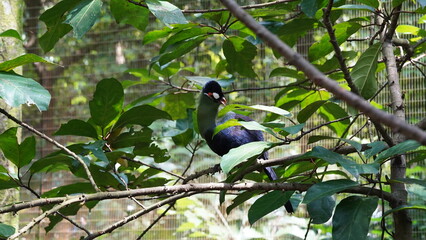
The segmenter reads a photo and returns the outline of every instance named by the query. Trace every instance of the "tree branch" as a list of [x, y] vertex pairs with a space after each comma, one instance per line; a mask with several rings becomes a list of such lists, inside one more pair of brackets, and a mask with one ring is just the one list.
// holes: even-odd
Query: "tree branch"
[[[0, 207], [0, 213], [15, 212], [24, 209], [54, 204], [60, 204], [57, 206], [61, 206], [65, 203], [68, 204], [79, 202], [98, 201], [108, 199], [117, 199], [147, 195], [170, 194], [188, 193], [192, 192], [201, 193], [215, 190], [240, 191], [244, 190], [246, 191], [261, 190], [268, 191], [272, 190], [295, 191], [305, 191], [313, 184], [285, 183], [240, 183], [236, 184], [228, 183], [202, 183], [198, 184], [189, 184], [174, 186], [166, 186], [138, 189], [134, 189], [126, 191], [107, 192], [103, 192], [88, 194], [84, 194], [65, 197], [58, 197], [36, 200], [22, 203], [18, 203], [10, 206]], [[369, 195], [377, 196], [384, 199], [389, 202], [396, 203], [398, 200], [389, 193], [378, 191], [372, 191]], [[365, 194], [373, 189], [366, 187], [359, 187], [349, 190], [342, 191], [344, 192], [351, 191], [349, 192]], [[265, 163], [266, 166], [271, 164]]]
[[221, 0], [224, 5], [242, 22], [262, 39], [267, 44], [278, 52], [287, 59], [288, 59], [290, 63], [302, 71], [316, 84], [326, 89], [337, 97], [353, 107], [359, 110], [372, 119], [391, 127], [394, 132], [399, 132], [405, 135], [408, 139], [412, 139], [416, 140], [426, 146], [426, 132], [414, 126], [410, 125], [404, 121], [390, 114], [375, 108], [365, 100], [357, 95], [340, 87], [336, 81], [329, 79], [321, 72], [299, 54], [293, 51], [289, 46], [284, 43], [275, 35], [269, 31], [263, 26], [258, 23], [232, 0]]
[[73, 157], [74, 158], [82, 165], [87, 175], [89, 181], [93, 187], [97, 192], [101, 191], [96, 184], [92, 176], [88, 167], [85, 163], [83, 159], [73, 152], [58, 142], [39, 131], [28, 124], [21, 121], [16, 118], [8, 113], [4, 109], [0, 108], [0, 113], [4, 114], [7, 117], [19, 125], [25, 128], [31, 132], [35, 134], [49, 142]]

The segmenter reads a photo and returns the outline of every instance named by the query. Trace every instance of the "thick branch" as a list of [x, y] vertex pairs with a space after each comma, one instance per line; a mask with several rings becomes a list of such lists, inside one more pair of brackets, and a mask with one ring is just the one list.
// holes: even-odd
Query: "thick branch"
[[[236, 184], [226, 183], [204, 183], [202, 184], [189, 184], [174, 186], [151, 187], [151, 188], [136, 189], [125, 191], [107, 192], [103, 192], [64, 197], [58, 197], [46, 199], [40, 199], [28, 202], [15, 204], [13, 205], [0, 208], [0, 213], [12, 212], [16, 212], [20, 210], [39, 206], [43, 206], [53, 204], [62, 204], [69, 201], [78, 202], [98, 201], [108, 199], [117, 199], [147, 195], [177, 194], [195, 192], [200, 193], [214, 190], [241, 191], [246, 191], [261, 190], [268, 191], [272, 190], [295, 191], [306, 191], [312, 184], [286, 183], [240, 183]], [[347, 190], [356, 193], [373, 195], [395, 204], [397, 200], [389, 193], [380, 191], [372, 191], [373, 189], [366, 187], [360, 187]]]
[[321, 72], [299, 54], [293, 51], [289, 46], [284, 43], [275, 35], [258, 23], [232, 0], [221, 0], [224, 5], [243, 23], [260, 37], [263, 41], [282, 55], [293, 65], [303, 72], [316, 84], [326, 89], [337, 97], [353, 107], [361, 111], [375, 121], [381, 122], [386, 125], [392, 128], [393, 132], [400, 132], [405, 135], [408, 139], [412, 139], [416, 140], [426, 146], [426, 132], [414, 126], [408, 124], [404, 121], [390, 114], [375, 108], [365, 100], [357, 95], [340, 87], [336, 81], [329, 79]]

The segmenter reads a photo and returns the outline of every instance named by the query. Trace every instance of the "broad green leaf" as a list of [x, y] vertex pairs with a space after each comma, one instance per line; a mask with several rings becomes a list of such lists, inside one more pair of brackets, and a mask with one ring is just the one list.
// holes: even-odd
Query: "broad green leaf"
[[362, 240], [367, 239], [371, 217], [373, 213], [376, 209], [378, 204], [378, 197], [369, 197], [351, 196], [342, 200], [337, 206], [332, 220], [333, 228], [332, 233], [333, 239], [338, 240]]
[[165, 52], [160, 55], [159, 56], [158, 61], [161, 66], [165, 65], [171, 61], [179, 57], [180, 57], [189, 52], [193, 49], [199, 46], [207, 37], [208, 36], [201, 35], [203, 36], [198, 36], [178, 42], [174, 44], [168, 46], [168, 47], [165, 51]]
[[44, 52], [48, 52], [53, 49], [55, 45], [59, 40], [73, 29], [69, 24], [59, 23], [58, 24], [48, 28], [48, 29], [39, 39], [40, 45]]
[[292, 115], [291, 113], [281, 108], [273, 106], [257, 105], [250, 105], [252, 106], [248, 106], [252, 109], [260, 110], [270, 112], [278, 115], [287, 117], [291, 117]]
[[401, 182], [408, 184], [416, 184], [421, 186], [426, 187], [426, 180], [410, 178], [398, 178], [396, 179], [390, 179], [390, 181], [394, 181]]
[[8, 189], [13, 188], [18, 188], [19, 186], [16, 181], [9, 177], [9, 176], [1, 174], [0, 177], [0, 190]]
[[141, 156], [152, 157], [156, 163], [161, 163], [167, 161], [170, 157], [168, 153], [167, 149], [162, 149], [157, 145], [154, 143], [143, 143], [141, 144], [137, 144], [134, 149], [134, 154]]
[[417, 36], [421, 36], [425, 37], [426, 35], [426, 30], [420, 28], [415, 26], [409, 25], [398, 25], [398, 27], [396, 29], [397, 32], [403, 34], [409, 34]]
[[375, 160], [375, 162], [380, 163], [381, 163], [388, 158], [393, 156], [406, 153], [408, 151], [414, 150], [421, 146], [417, 141], [411, 140], [407, 140], [392, 147], [380, 153]]
[[363, 10], [371, 12], [375, 12], [375, 8], [371, 7], [372, 6], [363, 5], [347, 4], [340, 6], [336, 8], [333, 8], [333, 10]]
[[347, 179], [340, 179], [336, 180], [333, 180], [322, 182], [315, 184], [308, 189], [302, 202], [308, 204], [314, 201], [334, 194], [349, 188], [355, 187], [360, 185], [358, 183]]
[[313, 224], [321, 224], [327, 222], [331, 217], [332, 216], [335, 205], [335, 201], [332, 196], [326, 196], [321, 198], [320, 198], [310, 202], [311, 203], [307, 204], [307, 209], [310, 216]]
[[377, 7], [378, 9], [380, 5], [378, 0], [358, 0], [356, 1], [372, 7], [377, 9]]
[[148, 126], [152, 124], [155, 120], [162, 119], [171, 119], [170, 115], [166, 112], [158, 109], [149, 105], [140, 105], [142, 106], [135, 107], [123, 113], [119, 118], [114, 126], [114, 129], [120, 128], [124, 127], [129, 124], [136, 124], [142, 126]]
[[[346, 117], [348, 117], [348, 113], [341, 107], [337, 104], [332, 102], [325, 102], [327, 103], [323, 104], [319, 110], [319, 114], [322, 118], [328, 122], [331, 121]], [[345, 132], [346, 128], [348, 127], [350, 123], [350, 119], [346, 119], [344, 120], [329, 124], [326, 126], [329, 128], [333, 131], [339, 136], [342, 136]]]
[[62, 154], [58, 154], [58, 155], [51, 156], [47, 156], [38, 160], [37, 160], [31, 165], [30, 169], [31, 173], [44, 172], [51, 172], [63, 170], [70, 170], [70, 168], [75, 161], [71, 156]]
[[109, 161], [103, 149], [103, 148], [105, 145], [106, 141], [102, 140], [98, 140], [94, 142], [83, 146], [83, 148], [91, 151], [95, 157], [103, 162], [102, 164], [98, 164], [104, 167], [108, 165], [109, 163]]
[[308, 144], [311, 144], [321, 140], [328, 139], [338, 139], [345, 142], [349, 144], [357, 150], [355, 151], [361, 152], [362, 148], [362, 144], [357, 142], [353, 140], [342, 138], [333, 137], [329, 136], [311, 136], [310, 138], [309, 136]]
[[11, 226], [6, 224], [0, 223], [0, 237], [3, 238], [7, 238], [14, 234], [15, 232], [15, 228]]
[[308, 17], [313, 18], [318, 10], [326, 6], [327, 2], [328, 1], [322, 0], [302, 0], [300, 4], [302, 12], [306, 14]]
[[23, 77], [23, 76], [5, 72], [0, 72], [0, 97], [9, 105], [13, 107], [17, 107], [22, 104], [32, 105], [33, 103], [41, 111], [47, 110], [51, 98], [50, 93], [37, 82], [32, 79]]
[[377, 154], [383, 150], [384, 149], [388, 147], [388, 146], [385, 142], [381, 141], [376, 141], [378, 142], [373, 142], [368, 144], [368, 146], [372, 148], [365, 150], [364, 155], [366, 158], [367, 159]]
[[222, 48], [228, 64], [227, 67], [227, 71], [232, 74], [232, 73], [237, 72], [243, 76], [250, 77], [255, 77], [257, 76], [253, 69], [252, 61], [257, 54], [257, 48], [251, 43], [245, 39], [235, 36], [230, 37], [223, 42]]
[[14, 59], [0, 63], [0, 71], [9, 71], [17, 67], [27, 64], [36, 62], [40, 62], [54, 64], [53, 62], [50, 62], [39, 56], [34, 54], [29, 53], [20, 56]]
[[166, 1], [152, 0], [146, 0], [146, 3], [150, 11], [161, 21], [167, 26], [170, 27], [171, 24], [183, 24], [187, 23], [187, 21], [181, 10], [174, 5]]
[[1, 33], [0, 32], [0, 37], [12, 37], [17, 39], [23, 41], [22, 37], [21, 36], [18, 31], [17, 31], [13, 29], [9, 29], [5, 31]]
[[72, 9], [76, 5], [83, 0], [63, 0], [44, 12], [40, 17], [41, 21], [45, 22], [47, 30], [39, 39], [40, 45], [45, 52], [50, 51], [59, 40], [61, 38], [66, 34], [72, 30], [71, 26], [62, 22], [65, 20], [65, 13]]
[[193, 39], [198, 36], [205, 35], [209, 32], [213, 31], [212, 30], [211, 28], [205, 27], [191, 27], [178, 32], [172, 36], [168, 38], [166, 42], [164, 43], [163, 44], [160, 50], [160, 53], [164, 53], [167, 49], [168, 47], [172, 45], [189, 39]]
[[111, 78], [102, 80], [97, 84], [93, 99], [89, 103], [91, 118], [93, 122], [103, 128], [109, 125], [120, 113], [122, 109], [124, 94], [123, 88], [121, 84], [116, 79]]
[[187, 117], [187, 109], [194, 108], [195, 108], [195, 101], [194, 94], [192, 93], [179, 93], [175, 94], [169, 94], [165, 97], [164, 102], [165, 104], [164, 111], [171, 115], [172, 119], [182, 119]]
[[293, 192], [288, 191], [284, 192], [279, 190], [275, 190], [275, 191], [270, 192], [257, 199], [250, 208], [248, 212], [248, 216], [249, 222], [252, 225], [258, 220], [277, 209], [284, 205], [290, 198], [293, 193]]
[[158, 30], [154, 30], [146, 33], [143, 39], [143, 45], [148, 44], [157, 40], [161, 38], [167, 37], [172, 31], [172, 29], [168, 27], [164, 27], [163, 29]]
[[417, 210], [421, 210], [426, 211], [426, 206], [424, 205], [403, 205], [386, 211], [383, 216], [384, 217], [392, 213], [403, 210], [411, 210], [409, 209]]
[[219, 83], [222, 88], [225, 88], [230, 86], [235, 80], [234, 78], [226, 79], [220, 79], [211, 77], [199, 76], [183, 76], [187, 79], [192, 82], [197, 84], [202, 87], [203, 86], [208, 82], [213, 80]]
[[143, 7], [134, 4], [127, 1], [117, 0], [110, 0], [110, 8], [111, 12], [115, 19], [117, 23], [129, 24], [142, 31], [143, 32], [148, 24], [149, 18], [149, 10]]
[[295, 19], [285, 24], [278, 30], [276, 34], [280, 37], [280, 39], [286, 43], [290, 46], [294, 46], [300, 37], [305, 36], [306, 32], [317, 27], [318, 23], [319, 22], [315, 19], [309, 19], [306, 18], [302, 19]]
[[301, 131], [305, 125], [305, 123], [301, 123], [303, 124], [299, 124], [295, 125], [282, 128], [280, 129], [285, 133], [280, 132], [281, 135], [294, 134], [295, 134]]
[[263, 192], [260, 190], [257, 190], [253, 191], [246, 191], [240, 194], [232, 200], [232, 204], [227, 207], [226, 210], [227, 214], [231, 214], [229, 213], [235, 208], [248, 200], [256, 195], [257, 195]]
[[[328, 34], [325, 34], [320, 40], [311, 45], [308, 55], [310, 61], [315, 61], [325, 56], [333, 51], [333, 47], [330, 42], [330, 38]], [[353, 34], [358, 31], [361, 26], [360, 24], [353, 22], [344, 22], [335, 25], [333, 27], [335, 34], [337, 42], [339, 45], [343, 43]]]
[[368, 48], [361, 56], [355, 65], [351, 72], [351, 76], [355, 85], [363, 98], [367, 99], [371, 98], [375, 94], [378, 89], [377, 81], [376, 76], [377, 64], [377, 60], [380, 53], [381, 47], [381, 43], [376, 43]]
[[331, 151], [320, 146], [316, 146], [318, 147], [314, 147], [312, 151], [305, 154], [306, 156], [310, 156], [319, 158], [324, 160], [331, 164], [339, 164], [354, 176], [357, 177], [361, 174], [376, 174], [379, 170], [380, 164], [376, 162], [368, 164], [359, 164], [337, 153]]
[[90, 193], [94, 193], [95, 191], [90, 183], [86, 182], [82, 182], [78, 183], [74, 183], [67, 185], [63, 185], [50, 190], [45, 192], [41, 195], [43, 198], [56, 197], [60, 197], [73, 194]]
[[60, 129], [53, 134], [57, 136], [60, 135], [65, 135], [82, 136], [89, 137], [95, 139], [99, 138], [96, 130], [91, 124], [81, 120], [77, 119], [73, 119], [66, 123], [61, 125]]
[[222, 169], [225, 173], [229, 173], [232, 169], [234, 167], [240, 163], [245, 161], [253, 157], [257, 157], [258, 156], [266, 150], [272, 147], [273, 143], [261, 141], [257, 141], [255, 142], [251, 142], [243, 145], [236, 148], [231, 149], [228, 153], [223, 156], [220, 164]]
[[72, 26], [73, 28], [75, 38], [81, 38], [95, 23], [98, 19], [101, 11], [102, 4], [102, 0], [83, 0], [78, 4], [68, 13], [64, 22]]
[[305, 78], [304, 74], [300, 73], [299, 72], [298, 70], [287, 68], [279, 67], [281, 68], [276, 68], [272, 70], [269, 76], [269, 78], [280, 76], [281, 76], [298, 79], [299, 80], [304, 80]]
[[299, 123], [303, 123], [307, 121], [319, 108], [327, 102], [328, 101], [322, 100], [318, 101], [317, 101], [310, 104], [299, 112], [297, 116], [297, 119]]
[[4, 156], [8, 159], [19, 168], [20, 168], [30, 163], [35, 156], [36, 148], [36, 144], [34, 136], [26, 138], [21, 144], [18, 143], [17, 134], [17, 128], [11, 128], [3, 132], [0, 136], [0, 148], [3, 152]]

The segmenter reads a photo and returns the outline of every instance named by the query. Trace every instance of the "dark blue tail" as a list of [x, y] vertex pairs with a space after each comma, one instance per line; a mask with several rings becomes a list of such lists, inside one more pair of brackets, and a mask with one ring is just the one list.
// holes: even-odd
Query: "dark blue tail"
[[[268, 177], [271, 181], [277, 180], [278, 178], [274, 170], [270, 167], [265, 167], [264, 170]], [[288, 213], [294, 213], [294, 210], [292, 206], [290, 201], [287, 201], [285, 204], [285, 208]]]

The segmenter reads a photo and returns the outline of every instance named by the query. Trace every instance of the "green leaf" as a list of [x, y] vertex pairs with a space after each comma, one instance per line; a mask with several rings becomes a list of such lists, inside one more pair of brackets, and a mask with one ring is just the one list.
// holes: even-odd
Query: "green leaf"
[[397, 32], [403, 34], [409, 34], [417, 36], [426, 36], [426, 30], [420, 28], [415, 26], [409, 25], [398, 25], [398, 27], [396, 29]]
[[155, 120], [162, 119], [171, 119], [170, 115], [166, 112], [158, 109], [149, 105], [142, 105], [130, 109], [122, 114], [119, 118], [114, 126], [114, 129], [120, 128], [124, 127], [129, 124], [136, 124], [142, 126], [148, 126], [152, 124]]
[[291, 117], [292, 115], [291, 113], [281, 108], [273, 106], [257, 105], [252, 105], [248, 107], [251, 109], [253, 109], [265, 111], [280, 115], [280, 116]]
[[401, 182], [408, 184], [416, 184], [421, 186], [426, 187], [426, 180], [410, 178], [398, 178], [396, 179], [390, 179], [390, 181], [394, 181]]
[[290, 198], [293, 193], [293, 192], [288, 191], [284, 192], [279, 190], [275, 190], [275, 191], [270, 192], [257, 199], [250, 208], [248, 212], [248, 216], [249, 222], [252, 225], [258, 220], [277, 209], [284, 205]]
[[331, 196], [327, 196], [320, 198], [310, 202], [311, 203], [307, 204], [307, 209], [309, 214], [312, 219], [312, 223], [315, 224], [321, 224], [327, 222], [331, 217], [332, 216], [335, 205], [335, 201], [333, 197]]
[[407, 140], [392, 147], [380, 153], [375, 160], [376, 163], [382, 163], [388, 158], [397, 155], [406, 153], [408, 151], [414, 150], [421, 146], [417, 141], [411, 140]]
[[188, 22], [187, 21], [181, 10], [174, 5], [166, 1], [150, 0], [146, 0], [146, 3], [150, 11], [161, 21], [167, 26], [170, 27], [171, 24], [185, 24]]
[[280, 132], [281, 135], [287, 136], [289, 134], [295, 134], [301, 131], [305, 125], [305, 123], [301, 123], [303, 124], [299, 124], [295, 125], [282, 128], [280, 129], [284, 132]]
[[0, 148], [3, 152], [4, 156], [8, 159], [19, 168], [20, 168], [30, 163], [35, 156], [36, 148], [36, 144], [34, 136], [26, 138], [20, 145], [18, 141], [16, 134], [17, 134], [17, 128], [10, 128], [0, 135]]
[[64, 22], [72, 26], [73, 28], [75, 38], [81, 38], [95, 23], [99, 17], [101, 10], [102, 4], [102, 0], [83, 0], [77, 5], [68, 13]]
[[366, 158], [367, 159], [377, 154], [384, 149], [388, 147], [388, 146], [385, 142], [381, 141], [376, 141], [378, 142], [374, 142], [367, 144], [372, 148], [365, 150], [364, 155]]
[[121, 84], [116, 79], [111, 78], [102, 80], [97, 84], [93, 99], [89, 103], [91, 118], [93, 122], [103, 128], [109, 125], [120, 113], [122, 109], [124, 94], [123, 88]]
[[375, 12], [375, 8], [371, 7], [372, 6], [360, 5], [350, 4], [346, 4], [341, 6], [340, 6], [336, 8], [333, 8], [333, 10], [363, 10], [371, 12]]
[[53, 134], [57, 136], [60, 135], [83, 136], [88, 137], [95, 139], [97, 139], [98, 135], [95, 128], [89, 123], [78, 119], [73, 119], [68, 122], [64, 124], [61, 124], [61, 128]]
[[0, 237], [4, 238], [8, 238], [9, 237], [15, 233], [15, 228], [11, 226], [6, 224], [0, 223]]
[[134, 154], [138, 155], [139, 156], [143, 156], [152, 157], [156, 163], [161, 163], [167, 161], [170, 157], [168, 153], [167, 149], [162, 149], [157, 145], [154, 143], [144, 143], [142, 144], [137, 144], [134, 149]]
[[378, 89], [377, 80], [376, 81], [377, 60], [380, 53], [381, 47], [381, 43], [376, 43], [368, 48], [361, 56], [355, 65], [351, 73], [351, 77], [352, 77], [355, 85], [359, 91], [361, 95], [366, 99], [370, 98], [375, 94]]
[[40, 45], [44, 52], [48, 52], [53, 49], [55, 45], [59, 40], [73, 29], [72, 26], [68, 25], [69, 24], [58, 23], [58, 24], [48, 28], [48, 29], [39, 39]]
[[55, 63], [50, 62], [39, 56], [34, 54], [28, 53], [30, 54], [25, 54], [18, 57], [14, 59], [0, 63], [0, 71], [9, 71], [17, 67], [27, 64], [36, 62], [40, 62], [53, 64]]
[[228, 153], [223, 156], [220, 164], [222, 169], [225, 173], [229, 173], [233, 167], [234, 167], [240, 163], [245, 161], [250, 158], [259, 156], [262, 153], [273, 146], [273, 143], [266, 142], [262, 141], [258, 141], [254, 142], [251, 142], [243, 145], [236, 148], [231, 149]]
[[17, 39], [23, 41], [22, 37], [21, 36], [18, 31], [17, 31], [13, 29], [9, 29], [5, 31], [1, 33], [0, 32], [0, 37], [12, 37]]
[[30, 169], [31, 173], [44, 172], [52, 172], [56, 171], [65, 170], [70, 171], [71, 167], [76, 160], [74, 160], [71, 156], [62, 154], [58, 154], [58, 155], [51, 156], [47, 156], [38, 160], [37, 160], [31, 165]]
[[307, 16], [311, 18], [315, 16], [316, 12], [320, 9], [326, 6], [327, 2], [328, 1], [322, 0], [318, 0], [320, 1], [314, 0], [302, 0], [300, 4], [302, 12], [306, 14]]
[[260, 190], [257, 190], [253, 191], [246, 191], [240, 194], [232, 200], [232, 204], [227, 207], [226, 210], [227, 214], [231, 214], [229, 213], [235, 208], [248, 200], [256, 195], [257, 195], [263, 192]]
[[327, 102], [328, 101], [322, 100], [318, 101], [317, 101], [310, 104], [299, 112], [297, 116], [297, 119], [299, 123], [303, 123], [307, 121], [319, 108]]
[[376, 9], [379, 8], [379, 1], [377, 0], [358, 0], [356, 1], [372, 7]]
[[149, 10], [143, 7], [134, 4], [127, 1], [117, 0], [111, 0], [110, 4], [110, 8], [111, 12], [115, 19], [117, 23], [129, 24], [143, 32], [148, 24], [149, 18]]
[[[327, 102], [321, 106], [319, 113], [320, 116], [327, 121], [332, 121], [338, 119], [343, 118], [348, 116], [347, 112], [341, 107], [337, 104], [332, 102]], [[329, 128], [333, 131], [339, 136], [342, 136], [345, 132], [346, 128], [348, 127], [350, 123], [350, 119], [346, 119], [344, 120], [329, 124], [326, 126]]]
[[281, 68], [276, 68], [272, 70], [269, 76], [269, 78], [280, 76], [281, 76], [298, 79], [299, 80], [304, 80], [305, 78], [304, 74], [300, 73], [299, 72], [298, 70], [294, 70], [294, 69], [279, 67]]
[[113, 141], [110, 146], [115, 149], [122, 148], [130, 147], [142, 142], [145, 143], [151, 143], [152, 141], [151, 136], [152, 138], [152, 130], [148, 128], [143, 128], [143, 131], [137, 131], [125, 132], [121, 134], [115, 139]]
[[[311, 45], [308, 55], [310, 61], [315, 61], [325, 56], [333, 51], [333, 47], [330, 42], [330, 38], [328, 34], [326, 34], [318, 41]], [[334, 25], [333, 27], [338, 45], [340, 45], [346, 41], [350, 36], [358, 31], [361, 26], [360, 24], [353, 22], [345, 22]]]
[[257, 48], [251, 43], [245, 39], [235, 36], [230, 37], [223, 42], [223, 53], [225, 56], [228, 64], [227, 67], [227, 71], [232, 74], [232, 73], [237, 72], [243, 76], [250, 77], [255, 77], [257, 76], [253, 69], [252, 61], [255, 57], [257, 53]]
[[351, 196], [342, 200], [337, 206], [334, 214], [332, 223], [333, 225], [332, 235], [334, 240], [362, 240], [367, 239], [371, 217], [373, 213], [377, 207], [378, 201], [378, 197], [369, 197]]
[[334, 194], [349, 188], [355, 187], [360, 185], [358, 183], [347, 179], [340, 179], [336, 180], [333, 180], [322, 182], [315, 184], [308, 189], [302, 202], [308, 204], [314, 201]]
[[426, 206], [422, 205], [403, 205], [389, 210], [384, 213], [383, 217], [384, 217], [392, 213], [403, 210], [408, 210], [412, 209], [417, 210], [421, 210], [426, 211]]
[[160, 53], [164, 53], [167, 49], [170, 46], [175, 44], [189, 39], [193, 39], [198, 36], [205, 35], [209, 32], [213, 31], [212, 30], [211, 28], [205, 27], [197, 27], [193, 26], [195, 27], [188, 28], [178, 32], [169, 38], [167, 40], [162, 46], [160, 50]]
[[324, 160], [331, 164], [339, 164], [354, 176], [357, 177], [361, 174], [377, 174], [380, 166], [378, 162], [367, 164], [359, 164], [339, 154], [319, 146], [314, 147], [312, 151], [305, 154], [306, 156], [310, 156], [319, 158]]
[[195, 101], [194, 94], [192, 93], [179, 93], [175, 94], [168, 94], [165, 98], [164, 102], [165, 104], [164, 111], [165, 111], [171, 115], [173, 119], [182, 119], [186, 117], [187, 117], [187, 109], [194, 108], [195, 106]]
[[17, 107], [22, 104], [30, 105], [35, 104], [40, 111], [47, 110], [51, 98], [50, 93], [37, 82], [32, 79], [28, 78], [18, 75], [4, 72], [0, 72], [0, 97], [9, 105], [13, 107]]
[[47, 30], [39, 39], [40, 45], [45, 52], [50, 51], [59, 40], [61, 38], [73, 29], [71, 26], [62, 22], [65, 20], [65, 13], [70, 10], [82, 0], [63, 0], [44, 12], [40, 17], [41, 21], [45, 22]]
[[180, 57], [189, 52], [193, 49], [199, 46], [207, 37], [207, 36], [202, 35], [204, 36], [198, 36], [178, 42], [174, 44], [168, 46], [164, 53], [163, 53], [159, 56], [158, 61], [161, 66], [165, 65], [171, 61], [179, 57]]
[[143, 39], [143, 45], [148, 44], [152, 42], [161, 38], [167, 37], [172, 31], [172, 29], [168, 27], [164, 27], [163, 29], [150, 31], [151, 32], [146, 33]]

